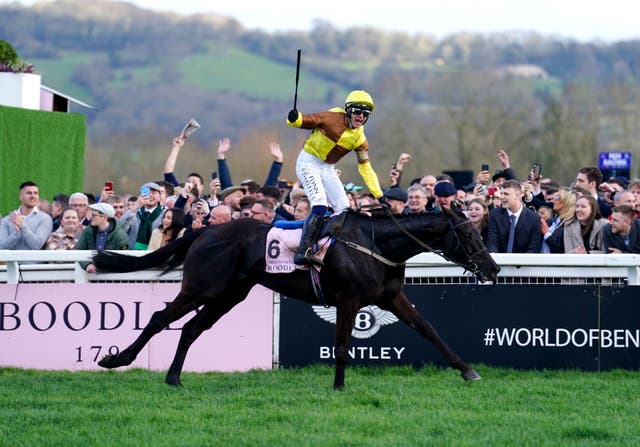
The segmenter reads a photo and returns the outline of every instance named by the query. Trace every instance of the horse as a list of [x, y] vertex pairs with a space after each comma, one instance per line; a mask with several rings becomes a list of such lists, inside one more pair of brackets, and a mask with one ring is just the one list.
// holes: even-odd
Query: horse
[[156, 311], [135, 341], [120, 353], [103, 357], [99, 362], [99, 366], [111, 369], [131, 364], [148, 341], [170, 324], [192, 311], [201, 308], [183, 327], [174, 358], [164, 379], [168, 385], [181, 386], [180, 375], [188, 349], [195, 340], [235, 306], [244, 300], [254, 285], [260, 284], [283, 295], [310, 303], [336, 307], [335, 366], [333, 388], [341, 391], [344, 387], [349, 343], [358, 310], [371, 304], [390, 312], [433, 344], [464, 380], [479, 380], [481, 376], [445, 343], [431, 324], [419, 314], [403, 292], [405, 263], [410, 258], [424, 251], [434, 251], [472, 273], [481, 281], [495, 281], [500, 269], [489, 254], [477, 230], [457, 206], [437, 212], [393, 214], [388, 210], [379, 216], [348, 210], [325, 224], [326, 231], [333, 235], [334, 241], [327, 251], [317, 284], [311, 278], [310, 271], [297, 269], [290, 273], [267, 273], [265, 258], [267, 234], [273, 226], [249, 217], [191, 232], [164, 247], [139, 257], [104, 250], [93, 255], [92, 259], [99, 272], [129, 272], [162, 266], [163, 274], [183, 264], [183, 277], [179, 294], [162, 310]]

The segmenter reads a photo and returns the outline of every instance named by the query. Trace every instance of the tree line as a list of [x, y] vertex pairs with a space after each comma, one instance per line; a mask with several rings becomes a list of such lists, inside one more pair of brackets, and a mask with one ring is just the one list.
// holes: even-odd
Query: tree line
[[[367, 128], [374, 161], [382, 178], [400, 152], [410, 152], [414, 157], [405, 174], [406, 178], [447, 169], [476, 169], [481, 163], [494, 161], [498, 148], [504, 148], [523, 177], [533, 160], [544, 163], [546, 174], [568, 183], [579, 166], [596, 164], [598, 151], [624, 150], [640, 156], [637, 146], [640, 115], [638, 75], [640, 40], [610, 43], [564, 40], [532, 33], [454, 34], [441, 40], [426, 34], [412, 35], [363, 27], [340, 30], [325, 21], [317, 21], [310, 32], [269, 33], [246, 29], [233, 18], [200, 15], [182, 16], [147, 11], [125, 3], [91, 2], [91, 6], [78, 8], [76, 2], [65, 1], [29, 7], [0, 6], [0, 35], [11, 36], [11, 42], [24, 58], [64, 58], [65, 52], [76, 51], [96, 55], [73, 70], [72, 82], [90, 92], [100, 110], [88, 113], [90, 154], [108, 151], [110, 156], [90, 159], [97, 172], [105, 172], [118, 153], [136, 150], [158, 153], [158, 146], [169, 147], [171, 137], [187, 116], [203, 117], [206, 122], [192, 144], [210, 155], [220, 137], [229, 136], [237, 142], [233, 149], [250, 157], [239, 157], [234, 166], [245, 176], [262, 178], [261, 160], [269, 162], [264, 138], [278, 139], [292, 162], [301, 144], [300, 135], [282, 125], [292, 99], [267, 100], [229, 91], [210, 91], [185, 85], [176, 65], [182, 57], [203, 52], [212, 44], [238, 48], [275, 62], [293, 65], [296, 49], [304, 48], [304, 72], [339, 86], [323, 98], [303, 102], [306, 112], [339, 105], [350, 88], [364, 88], [373, 94], [377, 107]], [[502, 70], [506, 66], [536, 66], [544, 76], [533, 78]], [[134, 84], [131, 80], [151, 67], [161, 67], [152, 84]], [[132, 178], [136, 169], [123, 162], [117, 174]], [[354, 164], [346, 162], [345, 175], [358, 181]], [[135, 135], [136, 148], [122, 147], [127, 135]], [[120, 88], [104, 88], [116, 78], [120, 81]], [[293, 170], [284, 172], [292, 178]]]

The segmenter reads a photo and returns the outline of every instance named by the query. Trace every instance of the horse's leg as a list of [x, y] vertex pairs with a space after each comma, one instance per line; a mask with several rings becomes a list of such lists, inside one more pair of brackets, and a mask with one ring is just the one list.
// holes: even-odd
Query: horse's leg
[[430, 323], [423, 318], [409, 301], [402, 290], [390, 301], [389, 306], [378, 305], [384, 309], [393, 312], [399, 319], [415, 330], [421, 335], [433, 343], [449, 363], [451, 367], [459, 370], [463, 379], [468, 380], [478, 380], [481, 378], [478, 373], [447, 345]]
[[245, 285], [240, 288], [225, 291], [213, 300], [208, 300], [208, 303], [190, 320], [184, 325], [182, 331], [174, 359], [169, 369], [165, 380], [167, 384], [175, 386], [181, 385], [180, 376], [187, 353], [193, 342], [206, 330], [210, 328], [224, 315], [246, 298], [253, 285], [248, 286]]
[[348, 353], [349, 343], [355, 322], [355, 318], [359, 309], [357, 303], [354, 299], [353, 303], [338, 305], [337, 310], [335, 353], [336, 361], [335, 365], [334, 390], [343, 390], [345, 378], [345, 370], [349, 355]]
[[105, 356], [98, 362], [99, 366], [110, 369], [128, 365], [132, 363], [142, 349], [152, 337], [161, 331], [171, 323], [181, 318], [189, 312], [197, 308], [198, 304], [191, 298], [180, 292], [175, 299], [162, 310], [156, 311], [152, 316], [149, 322], [144, 328], [142, 332], [132, 344], [118, 354]]

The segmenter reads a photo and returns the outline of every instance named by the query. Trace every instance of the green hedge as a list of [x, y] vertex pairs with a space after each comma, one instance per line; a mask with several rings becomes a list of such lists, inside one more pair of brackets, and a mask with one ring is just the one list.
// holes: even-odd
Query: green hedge
[[78, 114], [40, 111], [0, 106], [0, 212], [4, 217], [11, 210], [15, 209], [19, 206], [18, 189], [22, 182], [30, 180], [38, 184], [41, 198], [50, 200], [58, 193], [70, 194], [77, 191], [82, 191], [84, 170], [84, 158], [86, 129], [84, 115]]

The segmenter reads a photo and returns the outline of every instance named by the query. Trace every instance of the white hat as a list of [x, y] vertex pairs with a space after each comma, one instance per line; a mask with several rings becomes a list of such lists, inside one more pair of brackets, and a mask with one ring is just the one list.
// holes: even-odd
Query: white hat
[[101, 202], [89, 205], [89, 208], [97, 211], [109, 217], [110, 218], [115, 218], [115, 211], [113, 207], [109, 204]]

